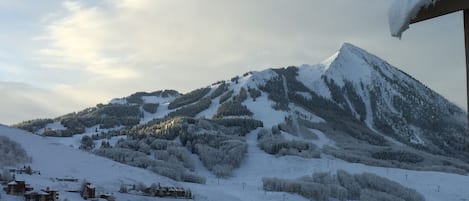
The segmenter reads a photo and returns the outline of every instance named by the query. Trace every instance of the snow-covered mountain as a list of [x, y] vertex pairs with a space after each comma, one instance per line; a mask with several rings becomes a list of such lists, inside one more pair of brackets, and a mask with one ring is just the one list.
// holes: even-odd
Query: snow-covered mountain
[[[467, 131], [466, 114], [462, 110], [416, 80], [410, 76], [377, 57], [349, 44], [344, 44], [338, 53], [321, 64], [312, 67], [304, 66], [300, 67], [298, 72], [303, 83], [311, 89], [325, 98], [331, 100], [348, 114], [363, 122], [371, 129], [406, 144], [435, 152], [452, 154], [464, 149], [467, 144]], [[308, 74], [319, 74], [310, 69], [321, 69], [320, 79], [308, 80]]]
[[[297, 80], [304, 84], [309, 90], [318, 95], [321, 101], [325, 100], [332, 103], [340, 112], [340, 116], [352, 117], [364, 124], [375, 133], [390, 137], [402, 143], [427, 150], [431, 152], [451, 155], [462, 152], [467, 144], [467, 125], [465, 112], [410, 76], [377, 57], [365, 51], [350, 44], [344, 44], [336, 54], [322, 63], [314, 66], [305, 65], [297, 68]], [[327, 118], [329, 111], [320, 112], [321, 105], [308, 107], [317, 114], [326, 113], [323, 118]], [[461, 158], [467, 158], [466, 154]], [[327, 121], [334, 121], [332, 118]]]
[[[171, 90], [151, 92], [138, 92], [127, 97], [114, 99], [108, 103], [52, 119], [44, 119], [27, 121], [14, 126], [44, 136], [51, 142], [88, 151], [115, 161], [146, 169], [169, 178], [171, 182], [182, 181], [206, 184], [183, 184], [197, 190], [199, 194], [209, 199], [242, 200], [274, 200], [275, 196], [262, 195], [262, 177], [275, 177], [292, 179], [307, 175], [313, 172], [343, 169], [355, 173], [369, 171], [396, 181], [423, 194], [427, 200], [440, 200], [451, 196], [451, 200], [463, 199], [465, 195], [460, 192], [452, 196], [448, 190], [443, 196], [433, 193], [436, 180], [443, 175], [453, 178], [456, 185], [463, 178], [453, 173], [466, 175], [469, 171], [467, 124], [465, 112], [409, 75], [362, 49], [346, 43], [332, 56], [319, 64], [295, 66], [246, 73], [184, 94]], [[390, 169], [399, 173], [429, 177], [424, 181], [410, 183], [396, 175], [382, 174]], [[234, 189], [238, 184], [248, 193], [242, 196]], [[226, 187], [217, 186], [221, 177]], [[295, 200], [304, 199], [290, 195]], [[427, 171], [436, 171], [448, 173], [436, 173]], [[331, 167], [330, 161], [337, 165]], [[215, 194], [210, 188], [217, 189]]]

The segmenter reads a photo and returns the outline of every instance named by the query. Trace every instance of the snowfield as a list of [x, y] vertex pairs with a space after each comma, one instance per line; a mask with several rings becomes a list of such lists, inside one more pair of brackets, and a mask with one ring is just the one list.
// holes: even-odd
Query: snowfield
[[[294, 156], [277, 157], [267, 154], [257, 147], [257, 129], [246, 136], [248, 144], [248, 153], [247, 157], [239, 169], [235, 170], [234, 177], [227, 179], [218, 179], [211, 173], [197, 160], [196, 164], [196, 171], [207, 178], [206, 185], [176, 182], [148, 171], [125, 165], [66, 146], [55, 138], [42, 137], [16, 129], [0, 126], [0, 135], [5, 136], [21, 144], [27, 152], [33, 159], [31, 166], [34, 170], [39, 170], [42, 175], [17, 175], [17, 179], [23, 179], [37, 190], [48, 187], [59, 190], [61, 200], [66, 198], [71, 201], [82, 200], [78, 194], [65, 192], [71, 188], [77, 188], [76, 184], [54, 181], [53, 178], [73, 177], [81, 180], [86, 179], [96, 186], [98, 193], [113, 193], [117, 200], [175, 200], [139, 196], [117, 193], [121, 183], [135, 183], [142, 182], [148, 185], [152, 183], [161, 183], [162, 185], [179, 186], [190, 188], [195, 195], [195, 200], [253, 201], [264, 200], [268, 201], [291, 200], [308, 200], [300, 196], [292, 194], [276, 192], [266, 192], [262, 190], [262, 177], [295, 178], [311, 174], [315, 172], [334, 172], [340, 168], [352, 173], [371, 172], [390, 179], [403, 185], [414, 189], [423, 194], [428, 201], [457, 201], [469, 199], [469, 193], [466, 189], [469, 180], [467, 176], [435, 172], [414, 171], [390, 168], [373, 167], [360, 164], [349, 163], [326, 155], [319, 159], [307, 159]], [[9, 196], [2, 192], [2, 200], [22, 200], [22, 197]], [[322, 135], [319, 144], [325, 143]], [[197, 159], [197, 155], [192, 158]]]

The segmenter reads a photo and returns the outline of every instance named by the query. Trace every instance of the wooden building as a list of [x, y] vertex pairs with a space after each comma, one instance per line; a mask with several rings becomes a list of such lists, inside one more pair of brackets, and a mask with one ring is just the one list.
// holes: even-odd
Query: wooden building
[[50, 195], [47, 197], [47, 201], [55, 201], [59, 200], [59, 195], [57, 190], [53, 190], [48, 187], [49, 188], [43, 189], [42, 190], [42, 191], [47, 193]]
[[96, 198], [96, 188], [92, 185], [90, 183], [86, 183], [85, 186], [84, 184], [80, 193], [81, 197], [85, 199], [94, 198]]
[[78, 179], [74, 178], [70, 178], [64, 177], [66, 178], [55, 178], [56, 181], [67, 182], [78, 182]]
[[106, 200], [109, 201], [116, 201], [116, 199], [113, 195], [109, 194], [103, 194], [98, 197]]
[[32, 166], [24, 166], [23, 168], [19, 169], [9, 169], [9, 172], [13, 174], [26, 174], [30, 175], [35, 174], [40, 175], [40, 171], [36, 170], [34, 170], [30, 167]]
[[29, 191], [24, 194], [25, 200], [26, 201], [54, 201], [56, 200], [51, 200], [50, 194], [46, 192], [42, 191]]
[[33, 190], [33, 188], [29, 187], [29, 185], [24, 181], [15, 180], [10, 182], [9, 182], [5, 188], [4, 189], [7, 194], [14, 195], [24, 195], [25, 193], [25, 192]]
[[158, 196], [159, 197], [164, 197], [183, 198], [192, 198], [192, 195], [190, 191], [183, 188], [175, 187], [167, 187], [158, 185], [158, 186], [146, 188], [143, 190], [143, 194], [146, 196], [150, 196], [154, 197]]
[[2, 175], [1, 174], [0, 172], [0, 185], [6, 185], [8, 182], [8, 180], [4, 180]]

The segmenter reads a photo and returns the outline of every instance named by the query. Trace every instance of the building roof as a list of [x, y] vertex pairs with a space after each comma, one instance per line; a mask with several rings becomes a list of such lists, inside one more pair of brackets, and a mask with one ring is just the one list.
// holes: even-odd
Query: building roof
[[410, 24], [426, 20], [444, 15], [466, 9], [469, 9], [469, 1], [465, 0], [395, 0], [389, 10], [389, 23], [392, 36], [400, 37], [403, 32], [408, 29]]
[[29, 191], [24, 194], [26, 195], [30, 195], [34, 194], [41, 195], [49, 195], [49, 193], [45, 192], [41, 190], [42, 191]]
[[47, 192], [58, 192], [58, 190], [56, 189], [42, 189], [42, 191]]
[[12, 181], [7, 184], [8, 185], [15, 185], [19, 184], [15, 181]]
[[391, 31], [391, 35], [396, 37], [400, 37], [405, 30], [409, 28], [410, 20], [415, 17], [421, 8], [427, 7], [438, 0], [395, 0], [391, 6], [389, 10], [389, 24]]

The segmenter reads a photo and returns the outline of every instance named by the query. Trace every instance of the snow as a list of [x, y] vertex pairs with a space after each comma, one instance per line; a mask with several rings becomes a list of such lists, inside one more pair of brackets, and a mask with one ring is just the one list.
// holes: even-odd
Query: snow
[[288, 112], [275, 110], [271, 107], [274, 103], [273, 101], [269, 100], [266, 93], [262, 93], [261, 97], [256, 98], [256, 101], [253, 101], [253, 99], [249, 98], [243, 103], [248, 107], [248, 109], [255, 114], [251, 117], [255, 119], [261, 120], [263, 121], [263, 125], [265, 128], [269, 128], [282, 122], [284, 122], [285, 118], [285, 117], [289, 115]]
[[[89, 181], [99, 189], [105, 189], [113, 192], [119, 189], [121, 182], [133, 183], [138, 182], [142, 182], [148, 185], [156, 181], [166, 185], [175, 186], [182, 186], [169, 179], [145, 170], [129, 166], [122, 164], [66, 146], [56, 142], [54, 138], [43, 137], [8, 127], [0, 126], [0, 135], [5, 136], [21, 144], [26, 151], [33, 159], [31, 166], [34, 170], [39, 170], [42, 175], [16, 175], [18, 179], [24, 180], [35, 189], [44, 189], [48, 187], [59, 190], [60, 197], [64, 200], [65, 191], [70, 186], [69, 182], [57, 182], [53, 178], [73, 177], [81, 180], [85, 179]], [[72, 197], [67, 196], [70, 201], [79, 200]]]
[[[317, 65], [304, 65], [300, 66], [297, 78], [302, 83], [311, 90], [317, 94], [327, 99], [331, 100], [331, 93], [329, 88], [324, 81], [325, 80], [332, 82], [342, 88], [346, 83], [351, 84], [352, 90], [359, 96], [365, 107], [365, 122], [370, 129], [373, 129], [374, 122], [373, 111], [371, 105], [371, 99], [370, 90], [379, 90], [381, 93], [381, 99], [384, 103], [383, 107], [393, 113], [399, 113], [393, 106], [392, 100], [397, 97], [402, 97], [390, 80], [400, 82], [401, 85], [408, 85], [408, 87], [416, 89], [419, 93], [429, 98], [432, 92], [425, 88], [421, 87], [420, 83], [409, 76], [400, 72], [398, 69], [392, 66], [385, 61], [375, 56], [360, 48], [348, 43], [344, 43], [340, 49], [329, 58]], [[355, 114], [358, 120], [357, 109], [350, 102], [351, 98], [346, 95], [345, 98], [347, 105]]]
[[311, 131], [318, 136], [318, 138], [317, 140], [313, 140], [311, 141], [319, 147], [319, 148], [323, 148], [326, 145], [333, 147], [336, 147], [335, 142], [327, 137], [322, 131], [315, 129], [310, 129], [310, 131]]
[[67, 129], [60, 123], [62, 122], [53, 122], [55, 123], [50, 123], [45, 126], [45, 128], [56, 130], [63, 130]]
[[[43, 189], [47, 187], [59, 190], [60, 199], [67, 198], [71, 201], [82, 200], [77, 193], [64, 192], [77, 187], [77, 183], [61, 182], [51, 179], [57, 177], [62, 178], [66, 176], [81, 179], [86, 179], [96, 186], [98, 192], [111, 193], [119, 200], [174, 200], [170, 199], [154, 198], [117, 193], [121, 183], [133, 183], [142, 182], [148, 185], [155, 182], [159, 182], [164, 185], [189, 187], [195, 195], [195, 200], [201, 200], [214, 201], [218, 200], [235, 201], [263, 200], [267, 201], [282, 200], [291, 200], [306, 201], [307, 199], [297, 195], [279, 192], [266, 192], [262, 190], [262, 177], [275, 177], [293, 179], [306, 175], [310, 175], [314, 172], [334, 172], [340, 168], [352, 173], [371, 172], [390, 179], [408, 187], [413, 188], [424, 195], [427, 201], [439, 201], [443, 200], [456, 201], [469, 198], [469, 192], [464, 189], [469, 180], [467, 176], [436, 172], [414, 171], [391, 168], [372, 167], [361, 164], [349, 163], [324, 154], [318, 159], [310, 159], [293, 156], [277, 157], [266, 153], [257, 147], [257, 133], [259, 129], [250, 132], [246, 137], [248, 145], [248, 153], [246, 158], [239, 168], [234, 171], [234, 177], [227, 179], [218, 179], [203, 166], [196, 155], [191, 155], [195, 162], [196, 172], [207, 177], [207, 184], [179, 183], [151, 172], [119, 163], [59, 144], [52, 138], [38, 136], [19, 130], [1, 126], [0, 134], [20, 143], [33, 158], [31, 167], [41, 171], [41, 175], [17, 175], [18, 179], [24, 180], [35, 189]], [[326, 134], [320, 131], [312, 129], [320, 138], [314, 142], [320, 147], [333, 142], [328, 139]], [[2, 194], [2, 198], [15, 201], [22, 200], [17, 197]]]
[[334, 80], [334, 81], [339, 87], [343, 87], [346, 83], [343, 81], [348, 81], [355, 84], [362, 83], [366, 85], [370, 85], [371, 83], [372, 70], [371, 70], [370, 66], [365, 59], [363, 59], [364, 52], [360, 49], [348, 43], [344, 43], [339, 51], [339, 53], [332, 63], [326, 67], [325, 75], [330, 79]]
[[328, 88], [324, 82], [321, 78], [321, 76], [325, 73], [327, 65], [322, 64], [314, 65], [313, 66], [304, 64], [303, 65], [299, 67], [299, 70], [297, 78], [302, 83], [311, 90], [315, 92], [319, 95], [325, 98], [329, 99], [331, 98], [331, 94]]
[[[177, 97], [175, 96], [169, 96], [165, 97], [159, 96], [142, 96], [141, 99], [142, 99], [144, 103], [158, 103], [160, 104], [169, 102], [175, 99]], [[128, 104], [127, 99], [125, 98], [114, 98], [108, 103], [113, 104]]]
[[219, 103], [220, 99], [221, 96], [217, 96], [219, 97], [213, 99], [211, 102], [211, 104], [208, 109], [205, 110], [198, 114], [196, 117], [199, 118], [205, 117], [206, 118], [211, 118], [215, 115], [217, 110], [220, 105]]
[[142, 99], [144, 103], [166, 103], [170, 102], [176, 98], [172, 96], [165, 97], [155, 96], [142, 96], [141, 99]]
[[[109, 139], [104, 139], [96, 140], [94, 141], [95, 145], [95, 148], [99, 148], [100, 147], [102, 142], [104, 141], [109, 142], [109, 144], [113, 147], [115, 146], [120, 139], [127, 139], [127, 136], [125, 135], [119, 135], [121, 136], [116, 136], [112, 137]], [[75, 146], [76, 148], [76, 145]]]
[[291, 110], [294, 111], [295, 117], [302, 119], [307, 120], [314, 123], [322, 123], [326, 122], [324, 119], [312, 113], [307, 111], [303, 108], [296, 105], [295, 105], [290, 106], [294, 109]]
[[28, 195], [32, 194], [45, 195], [49, 195], [49, 193], [47, 193], [41, 190], [35, 190], [27, 192], [24, 194]]
[[[121, 164], [77, 149], [83, 136], [95, 134], [96, 127], [87, 128], [85, 134], [64, 138], [42, 137], [18, 130], [0, 126], [0, 135], [4, 135], [20, 143], [33, 158], [32, 167], [41, 171], [41, 175], [20, 175], [18, 179], [24, 179], [36, 189], [51, 187], [60, 191], [61, 199], [67, 198], [71, 201], [82, 200], [76, 193], [65, 192], [64, 190], [78, 188], [76, 184], [56, 181], [52, 178], [76, 178], [81, 180], [85, 178], [95, 186], [99, 192], [113, 193], [120, 200], [174, 200], [172, 199], [151, 198], [117, 193], [121, 183], [135, 183], [142, 182], [148, 185], [155, 182], [169, 185], [190, 188], [195, 195], [195, 200], [224, 200], [228, 201], [253, 200], [290, 200], [307, 201], [302, 196], [278, 192], [266, 192], [262, 190], [262, 177], [275, 177], [292, 179], [318, 172], [334, 172], [340, 168], [352, 173], [371, 172], [385, 177], [416, 190], [424, 195], [428, 201], [446, 200], [453, 201], [469, 199], [469, 192], [463, 189], [469, 181], [467, 176], [436, 172], [406, 170], [391, 168], [374, 167], [361, 164], [349, 163], [324, 154], [318, 159], [310, 159], [293, 156], [276, 157], [268, 154], [258, 148], [257, 143], [258, 128], [247, 135], [248, 153], [240, 168], [234, 170], [234, 177], [226, 179], [218, 179], [202, 164], [197, 155], [192, 154], [196, 173], [207, 178], [206, 185], [178, 182], [145, 170]], [[366, 107], [366, 123], [372, 130], [373, 118], [368, 87], [377, 87], [382, 91], [383, 99], [388, 100], [399, 94], [383, 81], [374, 67], [381, 69], [384, 75], [397, 80], [403, 80], [410, 85], [418, 85], [409, 77], [394, 77], [400, 75], [396, 70], [383, 61], [350, 44], [344, 44], [341, 49], [331, 57], [317, 65], [300, 65], [297, 79], [314, 92], [325, 98], [331, 98], [331, 92], [322, 78], [332, 80], [341, 87], [350, 82]], [[317, 123], [326, 122], [322, 118], [293, 103], [289, 104], [290, 111], [279, 111], [272, 108], [273, 101], [269, 100], [267, 92], [262, 92], [261, 96], [256, 98], [256, 102], [250, 97], [243, 102], [254, 114], [252, 118], [262, 120], [266, 129], [283, 122], [289, 116]], [[229, 82], [236, 95], [242, 87], [256, 88], [264, 84], [270, 79], [280, 75], [269, 69], [240, 77], [237, 83]], [[153, 114], [145, 112], [141, 123], [165, 116], [173, 110], [168, 110], [168, 100], [153, 96], [146, 96], [142, 98], [146, 103], [160, 103], [157, 112]], [[286, 139], [307, 140], [322, 148], [327, 145], [335, 148], [335, 142], [328, 138], [328, 134], [315, 129], [310, 129], [319, 139], [303, 139], [301, 135], [295, 136], [282, 132]], [[213, 99], [209, 108], [196, 116], [211, 118], [219, 106], [219, 97]], [[419, 138], [421, 130], [415, 129], [412, 143], [424, 143], [425, 138]], [[118, 136], [107, 140], [113, 144], [125, 136]], [[2, 194], [2, 198], [9, 200], [20, 200], [15, 197]], [[54, 129], [61, 129], [60, 125], [56, 122], [47, 126]], [[310, 100], [312, 96], [305, 92], [297, 92]], [[115, 103], [125, 104], [125, 99], [113, 99]], [[393, 111], [392, 102], [388, 101], [384, 104]], [[94, 143], [99, 147], [101, 139]], [[217, 86], [211, 86], [213, 91]]]
[[403, 32], [409, 28], [409, 24], [411, 20], [416, 16], [421, 8], [429, 6], [431, 4], [436, 2], [438, 0], [395, 0], [392, 4], [389, 10], [389, 23], [391, 34], [392, 36], [401, 38]]
[[281, 131], [281, 135], [287, 140], [288, 140], [308, 141], [316, 145], [321, 149], [322, 148], [326, 145], [333, 147], [336, 147], [335, 142], [326, 136], [323, 132], [316, 129], [308, 129], [311, 131], [316, 135], [318, 136], [318, 139], [306, 139], [302, 137], [296, 136], [289, 133], [287, 133], [283, 131]]
[[414, 144], [425, 145], [425, 142], [421, 137], [419, 137], [423, 135], [423, 131], [419, 128], [413, 125], [411, 125], [409, 126], [412, 131], [413, 135], [411, 136], [410, 137], [410, 142]]
[[[91, 137], [93, 135], [98, 134], [102, 132], [106, 132], [123, 128], [123, 126], [114, 127], [114, 128], [105, 129], [101, 129], [97, 128], [100, 126], [94, 126], [85, 129], [85, 133], [81, 134], [77, 134], [70, 137], [48, 137], [48, 138], [56, 143], [64, 145], [73, 148], [79, 148], [81, 144], [81, 141], [82, 137], [87, 136]], [[117, 143], [118, 140], [122, 138], [126, 139], [126, 136], [116, 136], [109, 139], [103, 139], [107, 141], [113, 146]], [[96, 148], [99, 148], [100, 145], [103, 140], [96, 140], [98, 141], [95, 141]]]
[[57, 122], [49, 123], [45, 125], [45, 128], [39, 129], [37, 133], [42, 135], [45, 131], [46, 129], [57, 130], [66, 130], [66, 127], [63, 126], [60, 121]]
[[[154, 119], [163, 118], [170, 112], [173, 110], [168, 110], [168, 106], [170, 102], [176, 98], [178, 96], [169, 96], [165, 97], [159, 96], [142, 96], [141, 98], [143, 101], [143, 103], [148, 103], [159, 104], [158, 108], [156, 113], [151, 113], [147, 112], [142, 109], [140, 110], [144, 113], [144, 117], [141, 119], [140, 123], [146, 123]], [[124, 98], [115, 98], [110, 101], [110, 104], [127, 104], [127, 100]]]
[[[372, 128], [373, 122], [373, 117], [369, 93], [367, 89], [376, 86], [375, 78], [380, 76], [379, 73], [374, 70], [370, 67], [370, 63], [374, 63], [381, 66], [386, 67], [385, 62], [361, 49], [349, 43], [344, 43], [340, 49], [330, 57], [319, 64], [315, 65], [304, 65], [300, 66], [297, 78], [302, 83], [311, 90], [321, 96], [327, 99], [331, 99], [331, 93], [323, 78], [334, 81], [334, 83], [340, 87], [344, 87], [345, 83], [347, 82], [351, 83], [365, 105], [366, 114], [365, 121], [370, 128]], [[394, 69], [387, 69], [381, 72], [392, 78], [393, 74], [386, 71]], [[350, 103], [348, 97], [345, 98], [353, 112], [355, 109]]]
[[[256, 131], [247, 135], [248, 147], [248, 157], [242, 167], [235, 171], [236, 177], [230, 180], [240, 183], [245, 182], [248, 187], [257, 188], [261, 186], [260, 177], [266, 177], [295, 178], [310, 174], [317, 171], [326, 172], [334, 172], [339, 169], [343, 169], [353, 173], [371, 172], [390, 179], [408, 187], [413, 188], [424, 195], [427, 201], [450, 200], [456, 201], [465, 198], [469, 198], [469, 192], [464, 191], [464, 186], [457, 185], [465, 185], [465, 182], [469, 182], [469, 178], [465, 176], [444, 173], [434, 172], [413, 171], [391, 168], [372, 167], [361, 164], [350, 163], [325, 155], [319, 159], [308, 159], [292, 156], [277, 157], [267, 154], [258, 148], [256, 142]], [[266, 200], [265, 197], [252, 197], [247, 199], [239, 199], [242, 200]], [[297, 198], [287, 197], [287, 200], [304, 200], [304, 198]], [[440, 187], [440, 192], [436, 192], [439, 185]], [[277, 195], [277, 200], [282, 196]]]
[[312, 99], [312, 97], [310, 93], [306, 92], [295, 92], [296, 94], [304, 97], [305, 99], [310, 100]]
[[366, 125], [370, 128], [373, 128], [373, 114], [371, 105], [371, 101], [370, 96], [368, 92], [366, 92], [360, 91], [362, 92], [361, 95], [363, 101], [365, 105], [366, 112], [366, 116], [365, 121]]
[[141, 121], [140, 123], [147, 123], [152, 120], [154, 119], [163, 118], [173, 110], [169, 110], [168, 108], [169, 102], [161, 104], [160, 104], [158, 108], [157, 107], [157, 112], [153, 114], [152, 113], [144, 112], [144, 117]]
[[122, 105], [127, 104], [127, 100], [124, 98], [115, 98], [113, 99], [108, 103], [113, 104], [120, 104]]
[[[256, 88], [259, 86], [265, 85], [267, 81], [268, 81], [277, 76], [279, 75], [276, 73], [271, 69], [267, 69], [259, 72], [254, 72], [246, 76], [240, 78], [239, 82], [238, 87], [243, 87], [247, 88], [248, 87], [252, 88]], [[235, 91], [239, 91], [239, 89]]]
[[331, 99], [331, 93], [323, 78], [334, 81], [334, 83], [340, 87], [344, 86], [346, 81], [354, 84], [357, 89], [361, 86], [367, 86], [372, 85], [373, 74], [377, 74], [370, 67], [369, 62], [382, 63], [382, 61], [374, 57], [365, 51], [349, 43], [344, 43], [340, 49], [330, 57], [319, 64], [313, 65], [305, 65], [300, 66], [297, 78], [302, 83], [311, 90], [321, 96], [327, 99]]

